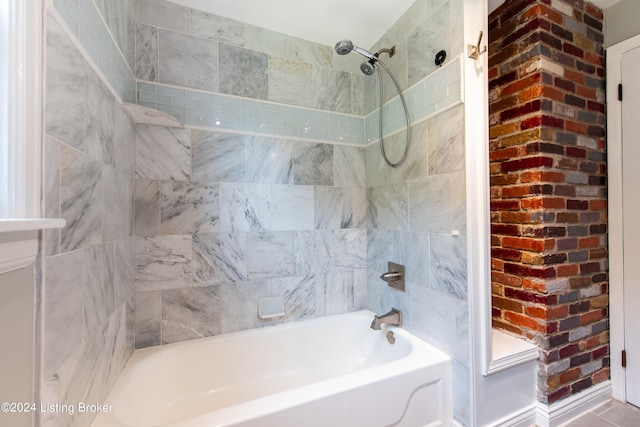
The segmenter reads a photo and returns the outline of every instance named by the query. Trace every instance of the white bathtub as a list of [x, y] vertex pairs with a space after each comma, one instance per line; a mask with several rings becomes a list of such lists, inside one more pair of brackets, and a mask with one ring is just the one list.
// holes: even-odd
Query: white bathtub
[[[369, 328], [374, 315], [369, 310], [246, 331], [140, 350], [134, 353], [105, 403], [112, 406], [112, 412], [97, 415], [92, 427], [204, 427], [227, 426], [258, 427], [303, 427], [449, 426], [452, 415], [451, 359], [445, 354], [402, 329], [384, 326], [380, 332]], [[385, 339], [388, 329], [395, 333], [396, 343], [392, 345]]]

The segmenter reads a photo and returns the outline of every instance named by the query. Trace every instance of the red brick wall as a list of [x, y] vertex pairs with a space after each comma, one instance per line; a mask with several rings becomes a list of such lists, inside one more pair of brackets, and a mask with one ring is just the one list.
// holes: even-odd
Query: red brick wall
[[489, 17], [490, 161], [491, 185], [493, 322], [496, 327], [535, 341], [541, 350], [537, 398], [544, 403], [552, 403], [609, 378], [607, 250], [604, 61], [603, 54], [602, 11], [583, 0], [509, 0]]

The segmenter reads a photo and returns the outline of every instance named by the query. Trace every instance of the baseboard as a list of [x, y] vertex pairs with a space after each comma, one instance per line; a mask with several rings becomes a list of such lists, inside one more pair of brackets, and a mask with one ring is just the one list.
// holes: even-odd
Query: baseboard
[[562, 400], [551, 405], [546, 405], [538, 402], [535, 409], [536, 415], [535, 422], [542, 427], [555, 427], [567, 422], [583, 414], [604, 403], [610, 399], [612, 395], [612, 386], [610, 381], [606, 381], [583, 391], [566, 399]]
[[495, 422], [491, 427], [530, 427], [536, 423], [536, 406], [535, 404], [523, 409], [519, 411], [513, 413]]

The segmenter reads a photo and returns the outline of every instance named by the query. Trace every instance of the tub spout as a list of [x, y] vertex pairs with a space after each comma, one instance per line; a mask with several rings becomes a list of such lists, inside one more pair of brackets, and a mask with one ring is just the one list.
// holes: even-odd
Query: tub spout
[[383, 323], [389, 324], [395, 326], [402, 326], [402, 312], [392, 307], [392, 310], [385, 314], [380, 316], [376, 315], [373, 320], [370, 327], [375, 330], [380, 330]]

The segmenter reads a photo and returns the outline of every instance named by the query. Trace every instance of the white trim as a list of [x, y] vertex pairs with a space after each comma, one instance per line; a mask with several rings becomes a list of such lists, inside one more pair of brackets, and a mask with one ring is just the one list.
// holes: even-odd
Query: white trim
[[560, 401], [549, 406], [538, 402], [536, 408], [536, 423], [542, 427], [551, 427], [560, 425], [568, 422], [588, 412], [610, 400], [612, 390], [610, 380], [591, 387], [582, 392]]
[[499, 420], [492, 424], [493, 427], [529, 427], [535, 424], [536, 420], [536, 405], [532, 404], [531, 406], [522, 410], [513, 413]]
[[624, 52], [640, 47], [640, 34], [608, 48], [606, 52], [607, 86], [607, 166], [608, 193], [609, 267], [609, 295], [611, 378], [614, 398], [626, 402], [626, 390], [625, 371], [621, 364], [621, 353], [624, 348], [624, 317], [623, 254], [622, 206], [622, 118], [621, 105], [617, 98], [617, 86], [621, 81], [621, 60]]
[[7, 49], [8, 69], [8, 85], [6, 94], [8, 103], [7, 126], [8, 145], [7, 150], [7, 165], [1, 165], [5, 172], [6, 198], [3, 202], [6, 206], [1, 215], [5, 217], [24, 217], [35, 218], [40, 217], [42, 121], [43, 113], [42, 92], [43, 84], [42, 73], [43, 9], [42, 0], [23, 1], [13, 0], [9, 2], [8, 30], [10, 42]]
[[487, 371], [487, 375], [493, 374], [523, 363], [538, 359], [539, 355], [539, 351], [538, 347], [520, 338], [511, 336], [499, 330], [492, 330], [492, 358]]
[[64, 228], [66, 221], [63, 219], [37, 218], [35, 219], [28, 218], [24, 219], [0, 219], [0, 233], [8, 232], [25, 231], [39, 230], [55, 228]]

